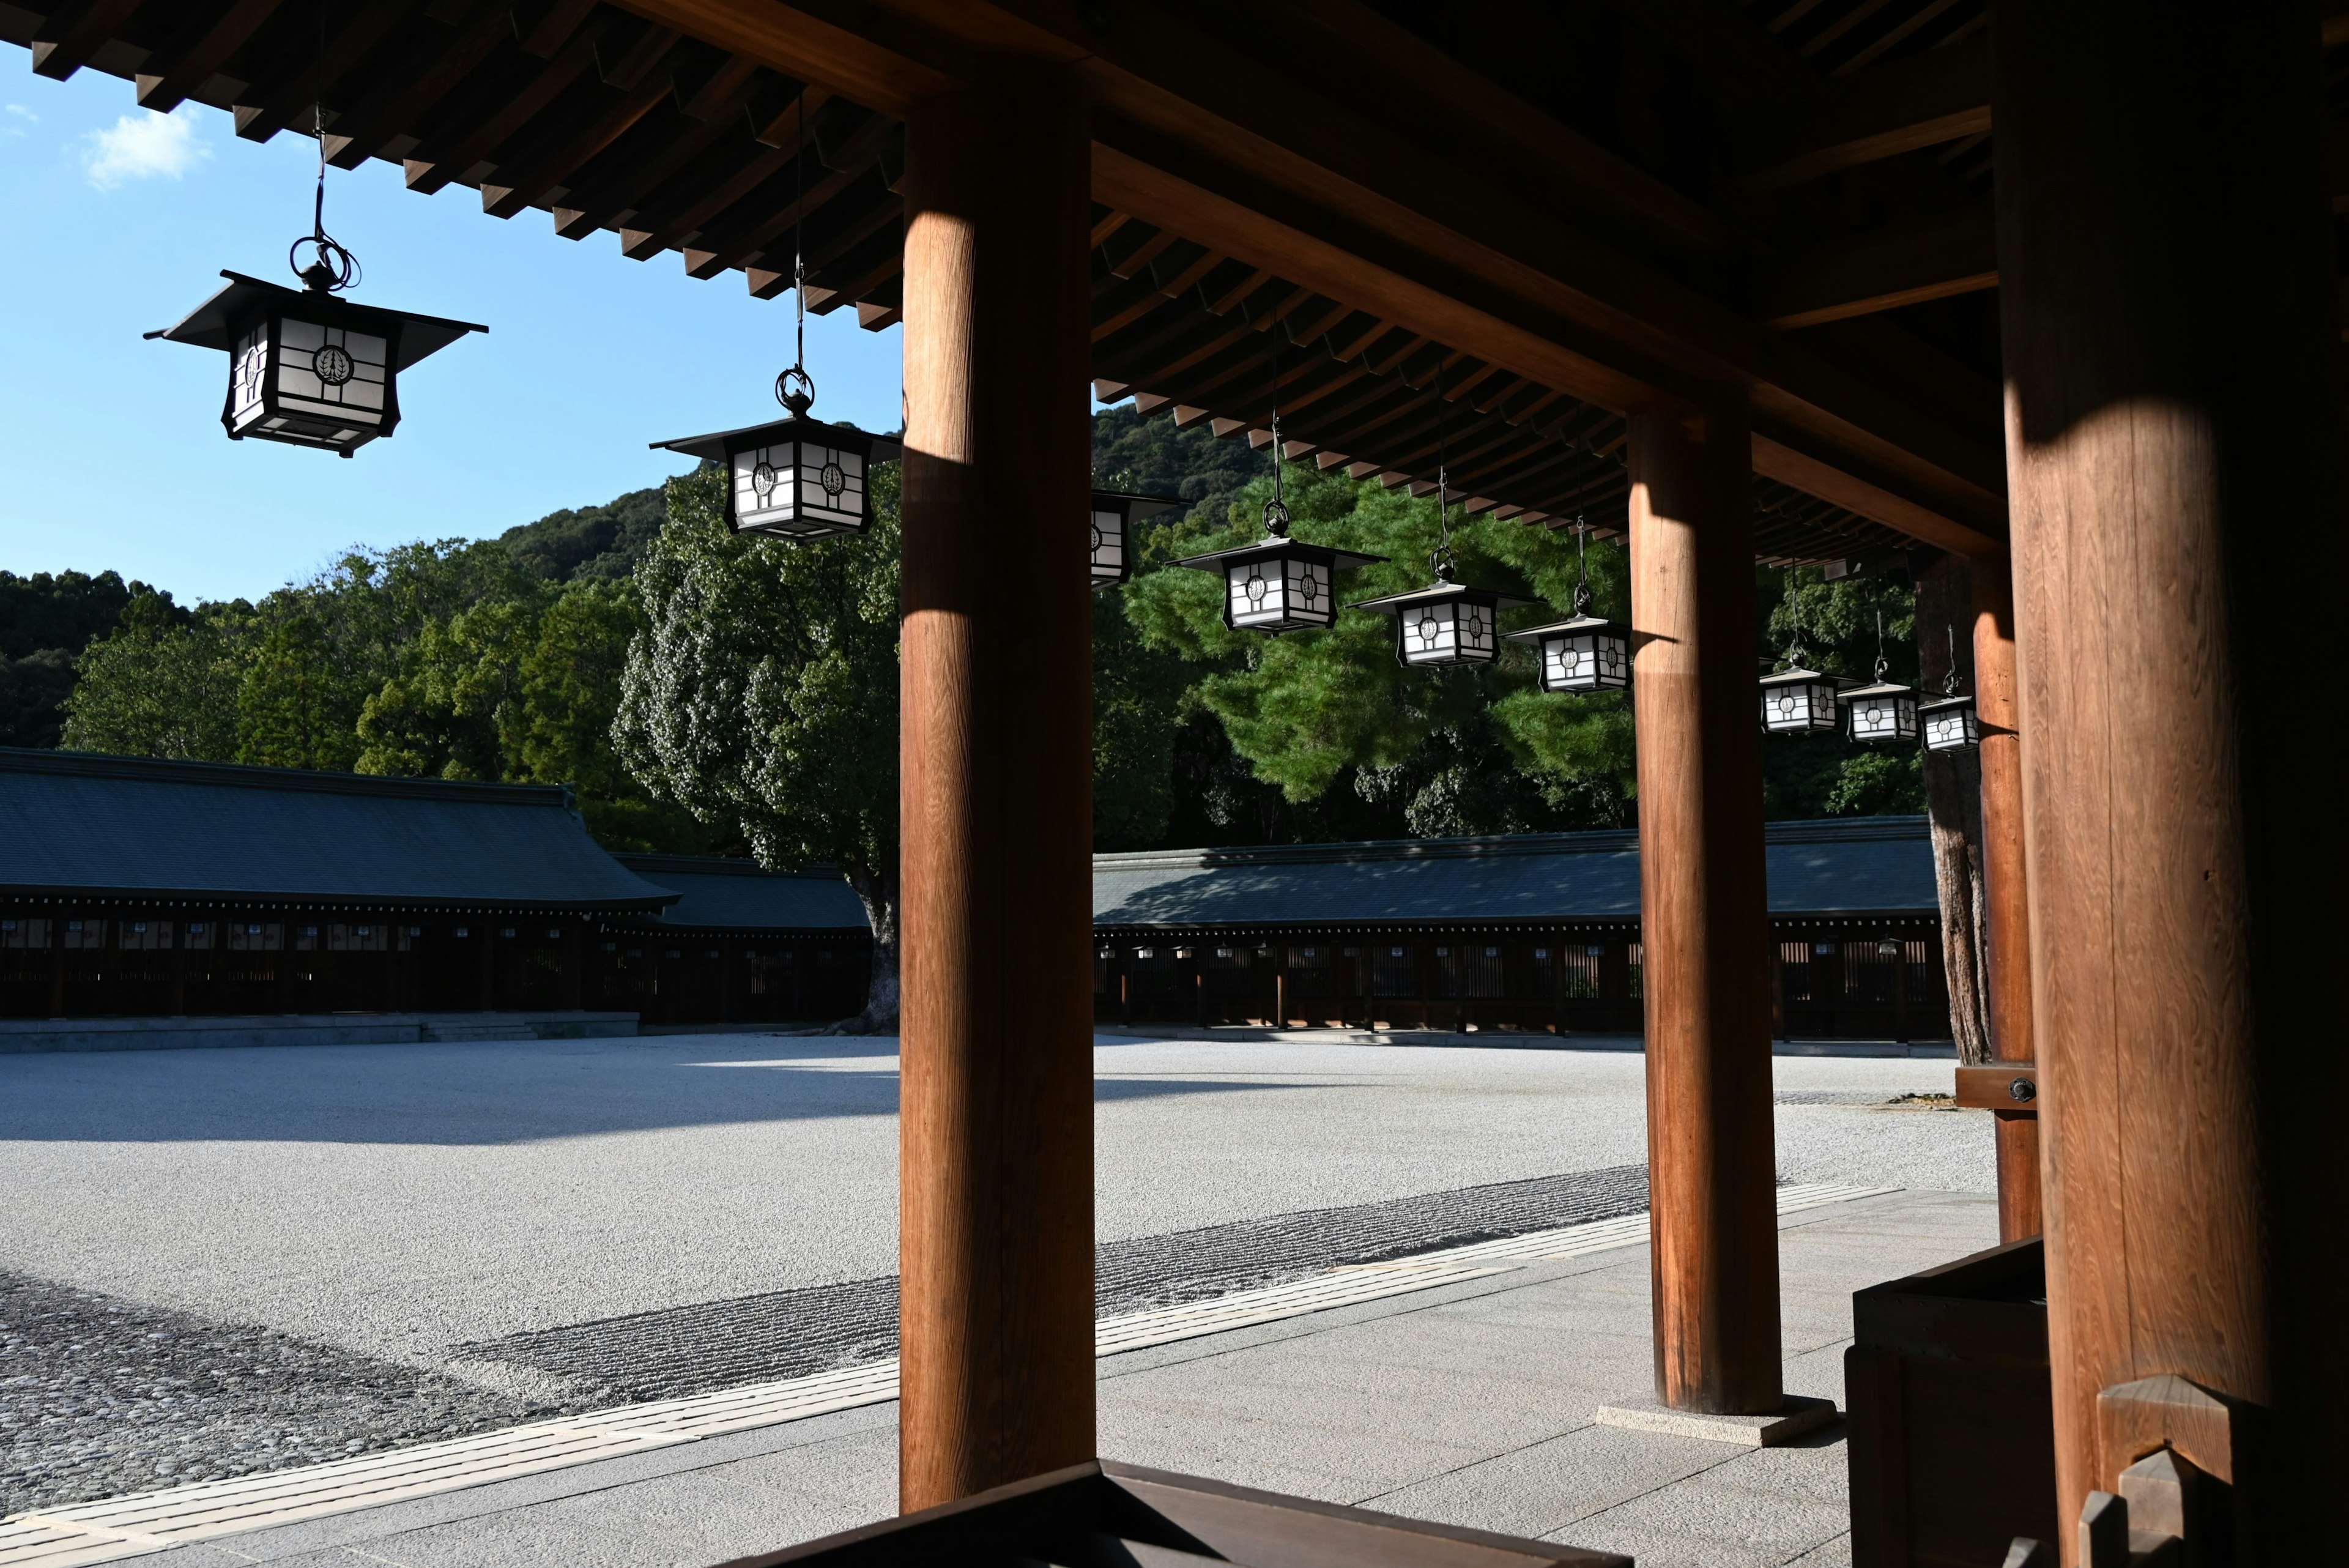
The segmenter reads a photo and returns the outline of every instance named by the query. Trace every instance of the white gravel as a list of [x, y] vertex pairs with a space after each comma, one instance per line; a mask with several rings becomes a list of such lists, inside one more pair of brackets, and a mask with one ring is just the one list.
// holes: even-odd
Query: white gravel
[[[33, 1054], [0, 1057], [0, 1253], [26, 1273], [430, 1366], [448, 1345], [629, 1313], [895, 1271], [895, 1042], [697, 1035], [647, 1040]], [[1640, 1161], [1645, 1154], [1640, 1058], [1631, 1053], [1103, 1039], [1097, 1048], [1100, 1235], [1108, 1239]], [[1947, 1061], [1779, 1057], [1781, 1176], [1988, 1193], [1994, 1188], [1988, 1114], [1888, 1108], [1894, 1096], [1950, 1090]]]

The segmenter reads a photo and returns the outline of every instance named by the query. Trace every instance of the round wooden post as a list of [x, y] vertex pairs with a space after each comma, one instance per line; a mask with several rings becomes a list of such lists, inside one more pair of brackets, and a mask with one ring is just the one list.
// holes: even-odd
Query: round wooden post
[[[2002, 554], [1972, 558], [1974, 691], [1982, 739], [1979, 749], [1987, 958], [1986, 984], [1992, 1047], [1999, 1062], [2035, 1061], [2032, 1030], [2029, 903], [2024, 847], [2023, 765], [2017, 713], [2012, 561]], [[2036, 1112], [1994, 1112], [2001, 1241], [2013, 1241], [2043, 1232], [2039, 1128]]]
[[1638, 415], [1630, 422], [1631, 618], [1639, 635], [1635, 676], [1657, 1397], [1673, 1409], [1731, 1414], [1766, 1413], [1783, 1405], [1775, 1217], [1768, 973], [1749, 433], [1743, 400], [1726, 399], [1700, 416]]
[[2305, 6], [1998, 2], [1993, 20], [1999, 252], [2032, 930], [2060, 1517], [2066, 1521], [2147, 1448], [2104, 1392], [2168, 1374], [2230, 1400], [2227, 1442], [2186, 1456], [2233, 1481], [2237, 1563], [2315, 1563], [2339, 1554], [2338, 1487], [2349, 1466], [2349, 1370], [2343, 1333], [2349, 1210], [2339, 1127], [2349, 1059], [2342, 974], [2349, 835], [2339, 797], [2349, 758], [2327, 704], [2345, 657], [2338, 330], [2319, 25]]
[[978, 87], [916, 108], [906, 126], [902, 691], [903, 1007], [901, 1504], [909, 1512], [1093, 1456], [1090, 602], [1085, 540], [1091, 478], [1088, 409], [1088, 114], [1075, 76], [1058, 67], [984, 61]]

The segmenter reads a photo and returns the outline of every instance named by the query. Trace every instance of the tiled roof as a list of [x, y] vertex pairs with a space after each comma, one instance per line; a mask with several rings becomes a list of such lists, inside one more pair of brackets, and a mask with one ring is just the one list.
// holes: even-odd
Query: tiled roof
[[[1100, 927], [1261, 926], [1384, 922], [1638, 920], [1640, 875], [1635, 833], [1612, 831], [1097, 855], [1094, 860], [1094, 919]], [[1765, 834], [1770, 911], [1776, 916], [1894, 913], [1931, 917], [1939, 908], [1924, 817], [1900, 816], [1769, 824]]]
[[563, 788], [391, 778], [0, 747], [0, 895], [129, 898], [198, 897], [399, 906], [655, 909], [675, 897], [618, 864], [589, 837]]
[[834, 869], [814, 867], [799, 873], [770, 873], [750, 860], [712, 857], [621, 854], [615, 858], [649, 881], [683, 895], [679, 901], [662, 911], [658, 919], [666, 925], [709, 929], [748, 929], [798, 931], [868, 930], [868, 921], [861, 900]]

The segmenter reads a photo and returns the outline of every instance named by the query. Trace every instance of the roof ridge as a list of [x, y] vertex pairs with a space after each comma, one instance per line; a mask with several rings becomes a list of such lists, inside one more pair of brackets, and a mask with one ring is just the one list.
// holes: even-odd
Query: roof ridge
[[501, 805], [566, 807], [571, 804], [568, 786], [351, 774], [227, 763], [0, 746], [0, 772], [145, 781], [223, 788], [258, 788]]
[[700, 875], [719, 875], [824, 880], [841, 878], [839, 867], [832, 862], [813, 862], [792, 870], [770, 870], [749, 857], [660, 852], [611, 851], [614, 858], [632, 870]]
[[[1092, 857], [1095, 869], [1144, 869], [1156, 867], [1260, 865], [1331, 864], [1361, 861], [1465, 858], [1491, 856], [1537, 856], [1625, 852], [1638, 848], [1636, 829], [1603, 829], [1567, 832], [1258, 846], [1237, 846], [1098, 853]], [[1792, 820], [1764, 824], [1764, 840], [1769, 844], [1905, 839], [1925, 836], [1929, 819], [1922, 815], [1881, 816]]]

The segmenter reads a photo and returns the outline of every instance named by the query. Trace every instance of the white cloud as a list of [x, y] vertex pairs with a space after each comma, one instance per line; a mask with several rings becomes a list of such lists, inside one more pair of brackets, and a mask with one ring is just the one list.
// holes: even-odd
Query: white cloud
[[24, 105], [12, 103], [5, 106], [6, 112], [30, 121], [37, 122], [40, 117]]
[[83, 161], [91, 184], [108, 191], [128, 181], [158, 176], [179, 178], [198, 161], [212, 155], [210, 148], [197, 137], [193, 113], [184, 109], [167, 116], [149, 111], [121, 117], [111, 129], [94, 131], [83, 139]]

